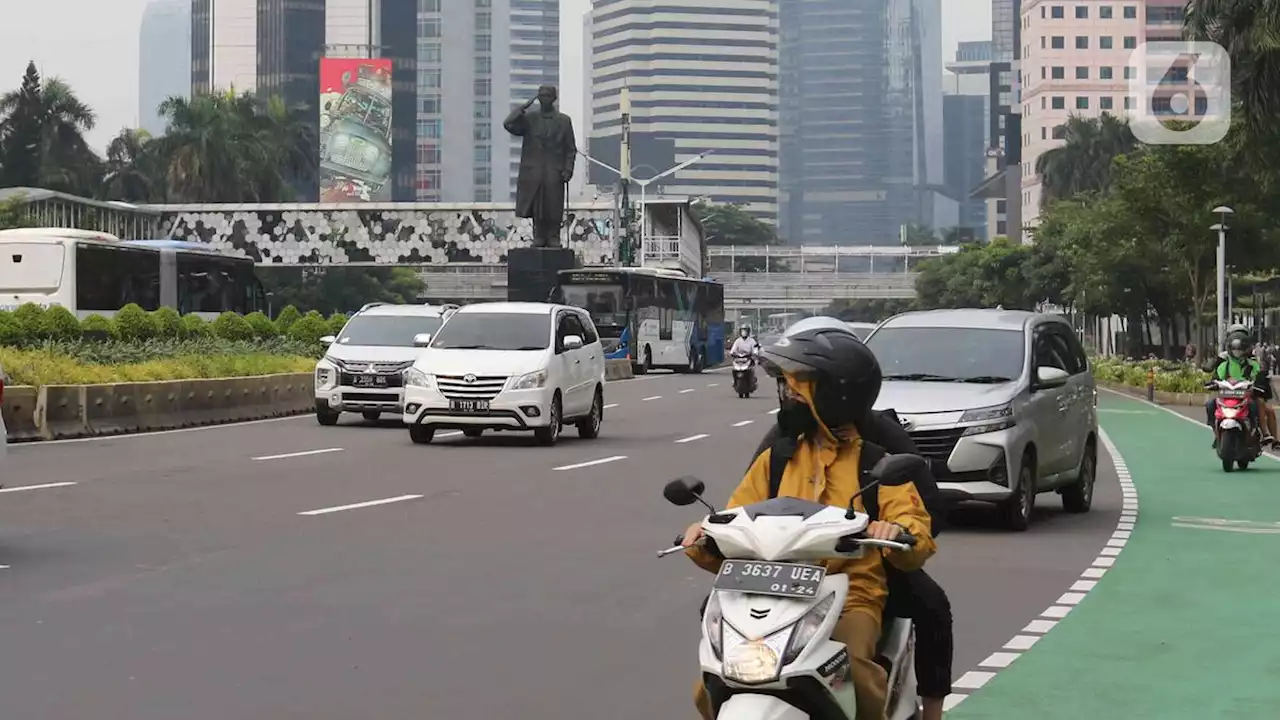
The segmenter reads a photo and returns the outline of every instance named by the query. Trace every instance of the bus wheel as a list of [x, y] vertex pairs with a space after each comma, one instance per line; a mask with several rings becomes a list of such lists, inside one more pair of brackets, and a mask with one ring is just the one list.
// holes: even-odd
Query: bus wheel
[[638, 375], [645, 375], [652, 366], [651, 348], [647, 346], [643, 350], [643, 360], [641, 364], [633, 364], [633, 374]]

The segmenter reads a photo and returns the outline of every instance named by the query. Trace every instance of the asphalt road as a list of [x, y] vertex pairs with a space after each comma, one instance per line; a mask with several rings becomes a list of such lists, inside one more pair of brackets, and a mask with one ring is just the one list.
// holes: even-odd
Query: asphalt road
[[[4, 720], [228, 720], [351, 720], [355, 718], [457, 720], [547, 720], [586, 716], [618, 720], [693, 717], [690, 696], [696, 657], [697, 609], [710, 578], [680, 557], [654, 557], [697, 513], [665, 504], [660, 489], [669, 478], [690, 473], [706, 480], [712, 499], [726, 498], [771, 420], [772, 393], [741, 401], [729, 390], [726, 374], [655, 375], [608, 385], [603, 434], [590, 442], [570, 431], [556, 448], [537, 447], [527, 435], [446, 436], [430, 446], [413, 446], [399, 424], [368, 425], [356, 417], [330, 429], [303, 418], [139, 436], [12, 447], [0, 504], [0, 687]], [[957, 678], [1000, 647], [1073, 583], [1105, 543], [1119, 515], [1119, 486], [1105, 458], [1093, 513], [1067, 516], [1055, 495], [1041, 495], [1036, 525], [1023, 535], [999, 530], [985, 508], [961, 512], [929, 568], [951, 593], [957, 624]], [[379, 500], [392, 502], [309, 514]]]

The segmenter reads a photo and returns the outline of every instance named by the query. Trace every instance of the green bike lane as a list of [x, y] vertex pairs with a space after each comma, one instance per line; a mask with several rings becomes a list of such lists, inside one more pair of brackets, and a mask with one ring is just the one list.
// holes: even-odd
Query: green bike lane
[[1280, 462], [1265, 457], [1245, 472], [1224, 473], [1211, 448], [1207, 430], [1150, 404], [1104, 392], [1099, 400], [1100, 423], [1131, 473], [1138, 497], [1137, 519], [1114, 563], [1053, 628], [991, 678], [984, 686], [947, 713], [949, 720], [1014, 720], [1034, 715], [1039, 720], [1122, 719], [1181, 720], [1280, 716], [1280, 622], [1276, 621], [1280, 590]]

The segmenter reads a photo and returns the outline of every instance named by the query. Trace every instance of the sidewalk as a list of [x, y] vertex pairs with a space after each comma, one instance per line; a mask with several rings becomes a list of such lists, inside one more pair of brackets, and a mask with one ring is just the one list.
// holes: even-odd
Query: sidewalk
[[1280, 495], [1280, 462], [1262, 457], [1249, 471], [1226, 474], [1211, 449], [1208, 431], [1149, 404], [1100, 392], [1100, 421], [1127, 464], [1139, 494], [1138, 518], [1133, 534], [1114, 565], [1087, 596], [1054, 629], [983, 688], [946, 715], [951, 720], [1011, 720], [1033, 717], [1037, 720], [1205, 720], [1280, 717]]

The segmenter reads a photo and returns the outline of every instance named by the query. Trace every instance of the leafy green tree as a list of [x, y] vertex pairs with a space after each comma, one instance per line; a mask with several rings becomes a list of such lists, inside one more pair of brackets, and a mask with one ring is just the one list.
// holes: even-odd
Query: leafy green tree
[[22, 187], [37, 187], [40, 179], [41, 105], [41, 80], [34, 62], [29, 62], [20, 87], [17, 91], [0, 96], [0, 168], [4, 172], [0, 177], [0, 185]]
[[941, 244], [938, 235], [933, 228], [926, 224], [913, 222], [905, 225], [902, 231], [903, 244], [907, 246], [935, 246]]
[[1188, 38], [1211, 41], [1227, 49], [1231, 59], [1231, 74], [1233, 95], [1243, 113], [1250, 134], [1273, 132], [1276, 118], [1280, 116], [1280, 7], [1272, 0], [1196, 0], [1187, 4], [1185, 28]]
[[133, 202], [148, 202], [162, 199], [156, 154], [150, 151], [151, 135], [144, 130], [123, 129], [107, 146], [105, 172], [98, 195], [101, 199]]
[[1040, 155], [1036, 163], [1036, 172], [1042, 176], [1044, 189], [1042, 202], [1072, 197], [1081, 193], [1101, 191], [1109, 186], [1113, 160], [1120, 155], [1131, 152], [1139, 146], [1126, 120], [1104, 112], [1100, 117], [1088, 118], [1072, 115], [1064, 125], [1064, 144]]
[[77, 97], [72, 89], [60, 78], [45, 79], [42, 86], [33, 65], [29, 65], [21, 87], [0, 97], [0, 115], [8, 129], [3, 147], [4, 165], [12, 169], [7, 172], [6, 184], [38, 187], [91, 197], [101, 177], [101, 162], [84, 139], [84, 133], [93, 129], [96, 121], [93, 111]]
[[700, 202], [691, 204], [691, 211], [702, 225], [708, 245], [766, 245], [780, 243], [775, 227], [750, 214], [741, 204]]

